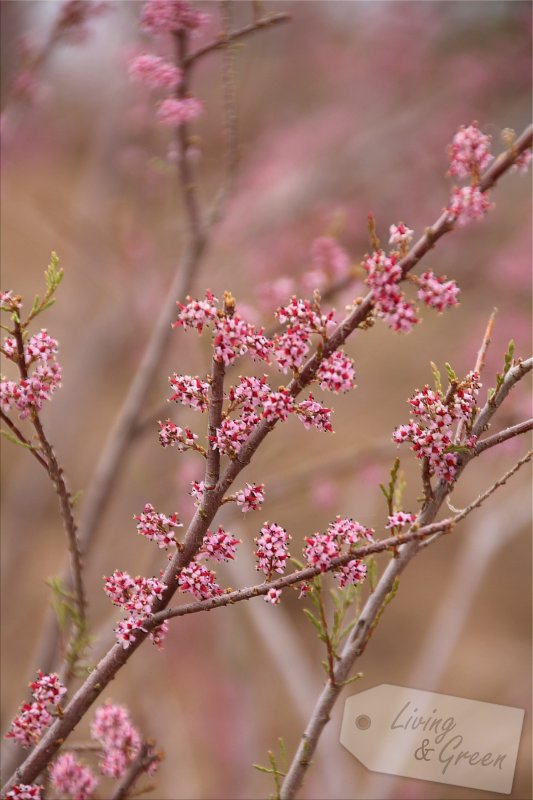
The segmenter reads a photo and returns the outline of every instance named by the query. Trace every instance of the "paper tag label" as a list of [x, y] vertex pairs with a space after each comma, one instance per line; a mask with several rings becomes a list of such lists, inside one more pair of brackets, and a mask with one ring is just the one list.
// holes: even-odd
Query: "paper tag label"
[[400, 776], [508, 794], [511, 792], [525, 710], [386, 684], [382, 684], [346, 699], [340, 738], [341, 744], [370, 770]]

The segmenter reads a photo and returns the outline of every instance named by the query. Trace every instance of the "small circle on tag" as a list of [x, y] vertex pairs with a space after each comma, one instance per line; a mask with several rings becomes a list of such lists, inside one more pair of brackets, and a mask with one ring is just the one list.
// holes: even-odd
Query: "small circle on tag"
[[363, 714], [356, 717], [355, 722], [357, 728], [361, 730], [366, 730], [370, 728], [371, 724], [371, 718], [367, 715]]

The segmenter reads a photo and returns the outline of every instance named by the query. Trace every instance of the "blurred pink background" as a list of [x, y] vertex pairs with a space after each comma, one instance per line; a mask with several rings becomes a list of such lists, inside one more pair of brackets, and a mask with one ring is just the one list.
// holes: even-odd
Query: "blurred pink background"
[[[383, 241], [391, 223], [403, 220], [419, 234], [438, 217], [450, 194], [446, 148], [458, 126], [475, 120], [501, 150], [500, 130], [512, 126], [519, 134], [531, 118], [531, 5], [527, 2], [310, 2], [264, 3], [264, 12], [291, 11], [293, 22], [249, 38], [237, 52], [241, 163], [238, 185], [195, 282], [195, 292], [231, 290], [267, 326], [277, 302], [272, 285], [285, 293], [299, 289], [313, 238], [334, 230], [356, 264], [367, 249], [366, 214], [373, 212]], [[57, 251], [66, 274], [57, 301], [42, 323], [60, 341], [64, 383], [43, 417], [74, 490], [83, 491], [139, 361], [183, 247], [184, 224], [168, 130], [155, 126], [152, 97], [127, 79], [129, 55], [148, 45], [136, 27], [141, 4], [116, 1], [92, 24], [87, 41], [58, 47], [44, 66], [32, 103], [10, 102], [3, 121], [1, 239], [2, 286], [30, 298], [41, 289], [51, 249]], [[295, 422], [270, 437], [242, 478], [266, 483], [266, 503], [260, 512], [244, 516], [224, 507], [220, 520], [245, 542], [238, 566], [217, 571], [224, 586], [256, 583], [252, 542], [265, 518], [290, 531], [296, 556], [303, 536], [325, 528], [336, 514], [351, 516], [382, 534], [387, 512], [378, 486], [399, 454], [407, 482], [405, 509], [415, 509], [419, 490], [418, 466], [406, 448], [398, 451], [389, 438], [395, 425], [408, 421], [407, 397], [432, 378], [428, 362], [450, 362], [460, 375], [472, 367], [489, 314], [499, 308], [483, 383], [492, 386], [510, 337], [519, 356], [529, 356], [531, 309], [531, 184], [529, 176], [508, 174], [493, 192], [495, 207], [487, 219], [443, 238], [423, 266], [458, 280], [462, 305], [441, 316], [426, 310], [423, 321], [406, 339], [381, 325], [353, 338], [347, 349], [356, 364], [358, 389], [333, 401], [335, 436], [303, 431]], [[136, 724], [167, 752], [152, 796], [167, 800], [265, 797], [274, 790], [270, 780], [253, 769], [282, 736], [292, 754], [323, 681], [321, 646], [291, 592], [279, 609], [258, 601], [173, 622], [163, 653], [146, 646], [133, 658], [104, 696], [129, 705]], [[527, 709], [512, 799], [531, 798], [531, 672], [530, 475], [526, 469], [457, 531], [420, 555], [403, 576], [398, 593], [357, 667], [365, 677], [345, 695], [386, 682]], [[5, 442], [2, 447], [2, 727], [5, 731], [25, 693], [41, 621], [51, 596], [44, 580], [61, 571], [65, 540], [51, 487], [28, 455]], [[144, 415], [155, 420], [130, 448], [124, 473], [87, 564], [92, 629], [107, 644], [116, 615], [102, 589], [101, 577], [117, 568], [150, 575], [164, 563], [136, 533], [132, 517], [148, 502], [187, 521], [192, 508], [186, 489], [202, 465], [193, 458], [158, 446], [156, 420], [168, 393], [167, 374], [204, 372], [208, 366], [208, 342], [176, 331]], [[468, 800], [500, 795], [371, 774], [338, 744], [342, 703], [338, 704], [300, 796], [304, 798], [391, 798]], [[207, 108], [195, 129], [198, 182], [205, 203], [213, 198], [222, 174], [221, 55], [211, 54], [194, 73], [193, 90]], [[1, 3], [4, 99], [20, 65], [19, 36], [45, 37], [60, 3], [5, 1]], [[488, 452], [468, 469], [451, 501], [460, 509], [524, 454], [527, 443], [515, 439], [502, 449]], [[517, 388], [496, 421], [501, 428], [532, 415], [526, 385]], [[250, 20], [249, 3], [232, 3], [236, 24]], [[334, 304], [340, 308], [364, 290], [358, 282]], [[215, 18], [204, 39], [218, 30], [217, 3], [202, 4]], [[180, 411], [180, 418], [198, 428], [198, 418]], [[85, 724], [73, 736], [86, 737]]]

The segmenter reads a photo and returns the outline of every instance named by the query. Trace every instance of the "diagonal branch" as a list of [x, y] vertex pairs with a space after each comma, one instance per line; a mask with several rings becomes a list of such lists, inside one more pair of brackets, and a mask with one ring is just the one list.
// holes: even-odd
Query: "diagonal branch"
[[270, 15], [262, 18], [238, 30], [233, 32], [228, 36], [224, 34], [220, 34], [218, 38], [187, 56], [185, 64], [188, 67], [206, 55], [219, 49], [227, 47], [228, 42], [233, 43], [262, 30], [292, 20], [291, 15], [283, 12]]

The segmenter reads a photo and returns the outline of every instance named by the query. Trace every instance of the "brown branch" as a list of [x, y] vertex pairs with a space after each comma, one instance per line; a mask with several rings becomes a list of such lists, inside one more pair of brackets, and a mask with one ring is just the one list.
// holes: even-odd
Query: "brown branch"
[[532, 430], [533, 428], [533, 419], [530, 419], [517, 424], [478, 442], [474, 448], [474, 455], [478, 455], [496, 445], [522, 434]]
[[128, 796], [133, 786], [140, 776], [150, 768], [155, 763], [161, 761], [161, 754], [154, 751], [153, 743], [145, 742], [141, 747], [140, 752], [131, 764], [115, 788], [111, 796], [111, 800], [125, 800]]
[[[491, 314], [483, 338], [476, 360], [474, 371], [481, 375], [485, 362], [486, 355], [492, 339], [492, 336], [497, 309], [495, 308]], [[463, 436], [465, 425], [465, 421], [460, 418], [454, 438], [455, 443], [460, 443]]]
[[[282, 797], [293, 797], [303, 778], [308, 762], [338, 694], [339, 688], [346, 679], [368, 633], [369, 628], [399, 574], [418, 550], [418, 542], [412, 541], [399, 548], [398, 558], [392, 559], [362, 612], [359, 621], [347, 640], [341, 660], [336, 667], [336, 686], [328, 685], [318, 702], [310, 722], [312, 730], [306, 733], [284, 784]], [[4, 787], [5, 792], [16, 783], [31, 783], [47, 764], [87, 710], [147, 637], [147, 632], [140, 632], [127, 649], [114, 645], [76, 693], [64, 711], [63, 717], [55, 722]], [[163, 578], [167, 587], [160, 602], [154, 609], [155, 614], [168, 605], [177, 587], [177, 576], [196, 554], [227, 490], [235, 478], [249, 462], [262, 441], [275, 426], [274, 422], [262, 421], [253, 431], [235, 459], [228, 466], [212, 492], [207, 493], [201, 508], [196, 511], [186, 533], [182, 549], [169, 563]], [[371, 293], [337, 327], [324, 346], [323, 352], [310, 358], [299, 375], [289, 383], [288, 389], [295, 397], [312, 381], [322, 360], [343, 344], [350, 334], [368, 317], [373, 307]], [[531, 363], [522, 362], [509, 370], [496, 394], [480, 413], [472, 430], [473, 435], [480, 435], [488, 426], [492, 417], [511, 389], [531, 368]], [[405, 274], [413, 268], [440, 237], [454, 227], [445, 213], [400, 262]], [[518, 140], [512, 153], [503, 154], [482, 176], [480, 187], [492, 186], [500, 175], [512, 166], [518, 155], [530, 145], [533, 135], [533, 125]], [[425, 507], [418, 520], [421, 528], [432, 523], [439, 508], [454, 486], [440, 482], [436, 489], [433, 500]], [[456, 480], [468, 462], [468, 456], [459, 456]]]
[[257, 20], [253, 23], [233, 32], [228, 38], [224, 33], [220, 34], [218, 38], [187, 56], [186, 61], [186, 66], [189, 67], [199, 59], [212, 52], [227, 47], [228, 42], [233, 43], [259, 31], [291, 20], [291, 15], [287, 13], [277, 13]]

